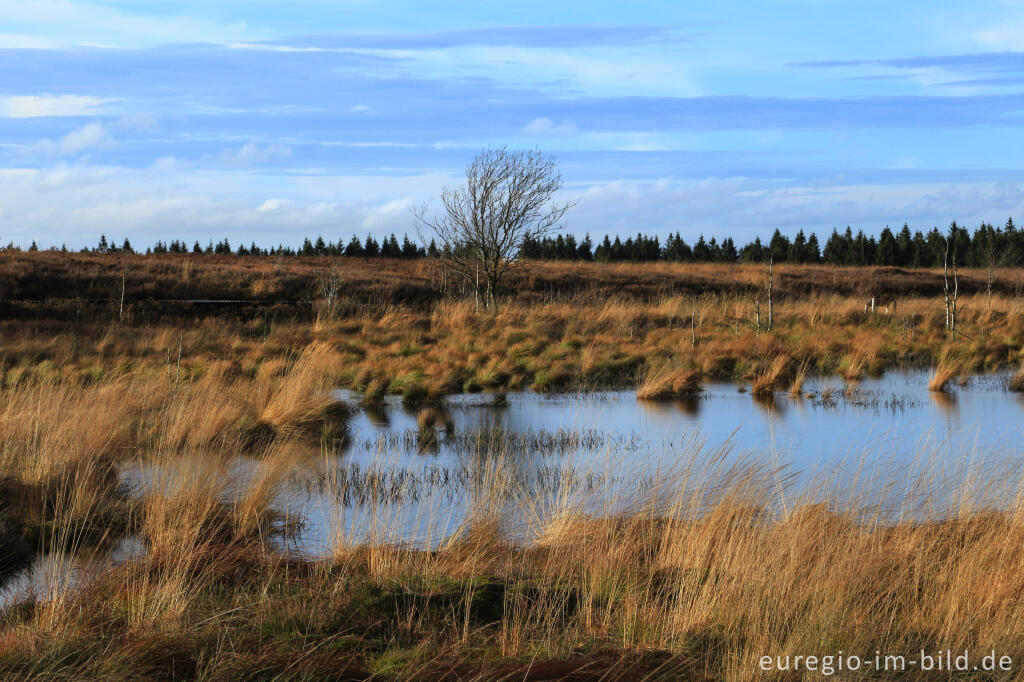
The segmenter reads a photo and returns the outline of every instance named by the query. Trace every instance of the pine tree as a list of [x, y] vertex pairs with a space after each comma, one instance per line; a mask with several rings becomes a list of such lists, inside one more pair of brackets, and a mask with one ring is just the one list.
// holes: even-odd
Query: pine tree
[[344, 255], [351, 257], [360, 257], [364, 255], [363, 247], [358, 238], [359, 237], [353, 236], [345, 248]]
[[364, 254], [368, 257], [374, 257], [378, 256], [380, 252], [380, 248], [377, 242], [373, 239], [371, 235], [368, 235], [365, 241], [364, 248]]
[[877, 265], [886, 266], [891, 266], [896, 264], [898, 255], [898, 242], [888, 226], [883, 229], [878, 242], [877, 252], [874, 260]]

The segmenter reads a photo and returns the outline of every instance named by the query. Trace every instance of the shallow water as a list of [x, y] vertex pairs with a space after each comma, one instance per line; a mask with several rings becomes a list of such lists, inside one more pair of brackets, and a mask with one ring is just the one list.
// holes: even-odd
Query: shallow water
[[[284, 541], [290, 551], [316, 557], [341, 544], [390, 542], [434, 546], [462, 527], [482, 507], [501, 510], [511, 522], [541, 519], [551, 509], [580, 500], [586, 510], [609, 514], [655, 494], [660, 483], [678, 473], [678, 467], [726, 456], [763, 467], [796, 493], [824, 481], [834, 489], [861, 487], [872, 476], [899, 491], [928, 475], [930, 485], [956, 489], [975, 471], [998, 471], [1013, 496], [1024, 472], [1024, 398], [1006, 390], [1007, 376], [974, 377], [942, 394], [928, 391], [929, 371], [890, 372], [850, 388], [837, 378], [809, 379], [800, 398], [779, 393], [772, 401], [758, 400], [737, 384], [708, 384], [699, 400], [683, 402], [638, 401], [634, 390], [555, 395], [509, 394], [502, 406], [494, 406], [495, 395], [481, 394], [450, 397], [438, 415], [442, 423], [427, 436], [418, 428], [416, 414], [391, 397], [378, 409], [357, 408], [349, 422], [347, 444], [292, 473], [277, 498], [277, 508], [304, 522], [303, 533]], [[18, 592], [40, 594], [60, 581], [49, 578], [54, 569], [41, 559], [0, 593], [0, 605]], [[128, 466], [123, 477], [140, 491], [162, 479], [144, 466]], [[119, 547], [110, 557], [73, 561], [75, 571], [88, 573], [120, 560], [125, 548]], [[232, 470], [242, 484], [255, 464], [239, 459]], [[497, 480], [514, 482], [514, 493], [495, 487]], [[340, 390], [337, 397], [357, 405], [357, 397]], [[57, 577], [73, 574], [67, 570], [56, 570]]]
[[[612, 391], [583, 394], [542, 395], [531, 393], [508, 394], [506, 407], [491, 407], [491, 395], [453, 396], [446, 407], [456, 432], [500, 428], [514, 434], [578, 432], [588, 441], [583, 447], [558, 449], [558, 455], [573, 455], [578, 463], [604, 457], [606, 449], [634, 452], [673, 451], [698, 439], [714, 447], [728, 441], [734, 450], [773, 459], [803, 470], [840, 465], [863, 456], [910, 463], [925, 449], [958, 457], [966, 453], [1024, 453], [1024, 396], [1006, 391], [1006, 376], [975, 377], [943, 394], [928, 391], [929, 371], [895, 372], [859, 383], [847, 394], [844, 382], [833, 378], [807, 380], [802, 398], [780, 393], [771, 401], [757, 400], [734, 384], [708, 384], [700, 399], [684, 402], [655, 402], [638, 400], [634, 391]], [[352, 444], [345, 455], [350, 462], [368, 463], [379, 457], [381, 446], [391, 450], [389, 463], [423, 463], [425, 454], [436, 463], [459, 464], [461, 453], [441, 440], [435, 453], [412, 447], [396, 447], [394, 436], [416, 432], [416, 415], [403, 409], [397, 399], [390, 399], [381, 411], [360, 410], [349, 425]]]
[[0, 583], [0, 608], [28, 598], [41, 601], [51, 600], [107, 568], [135, 557], [142, 556], [146, 551], [144, 545], [133, 537], [125, 537], [115, 543], [111, 550], [95, 553], [80, 553], [76, 555], [61, 553], [40, 555], [25, 569], [16, 573], [8, 579]]
[[[590, 503], [614, 511], [608, 496], [621, 505], [649, 493], [681, 462], [713, 458], [724, 450], [745, 461], [761, 464], [798, 492], [823, 480], [834, 486], [856, 479], [860, 487], [870, 478], [908, 489], [926, 477], [952, 489], [975, 472], [999, 466], [1010, 484], [1018, 479], [1024, 457], [1024, 398], [1006, 390], [1006, 376], [974, 377], [942, 394], [927, 390], [930, 371], [894, 372], [849, 387], [836, 378], [810, 379], [799, 398], [780, 393], [771, 401], [758, 400], [736, 384], [709, 384], [698, 401], [656, 402], [638, 400], [634, 390], [555, 395], [509, 394], [501, 407], [487, 394], [452, 397], [443, 409], [449, 426], [438, 428], [436, 439], [423, 444], [413, 410], [405, 410], [397, 399], [388, 399], [382, 408], [359, 410], [349, 424], [350, 441], [326, 475], [357, 474], [353, 479], [381, 471], [385, 479], [378, 497], [394, 501], [384, 511], [373, 495], [358, 495], [332, 496], [323, 478], [301, 477], [293, 483], [289, 508], [306, 518], [307, 528], [295, 549], [320, 554], [334, 541], [331, 528], [351, 527], [351, 541], [381, 540], [360, 530], [370, 525], [391, 530], [390, 541], [430, 544], [458, 527], [473, 507], [475, 477], [500, 441], [513, 464], [513, 478], [543, 506], [564, 496], [569, 488], [590, 498]], [[354, 402], [357, 397], [339, 391], [339, 397]]]

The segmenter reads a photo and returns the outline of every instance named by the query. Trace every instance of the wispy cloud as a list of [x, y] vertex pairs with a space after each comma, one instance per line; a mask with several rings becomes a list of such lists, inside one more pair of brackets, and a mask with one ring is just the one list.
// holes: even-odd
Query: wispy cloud
[[0, 118], [65, 117], [90, 116], [104, 113], [104, 107], [115, 100], [88, 96], [67, 94], [60, 95], [30, 95], [0, 96]]
[[533, 120], [522, 129], [523, 134], [527, 135], [542, 136], [568, 136], [576, 134], [578, 130], [577, 126], [569, 122], [564, 122], [556, 123], [549, 118], [545, 117], [540, 117]]
[[[856, 12], [831, 8], [827, 3], [778, 2], [769, 10], [748, 4], [711, 11], [691, 3], [474, 5], [346, 3], [345, 12], [328, 11], [322, 0], [297, 0], [285, 9], [269, 3], [137, 2], [126, 0], [0, 0], [0, 175], [0, 233], [28, 230], [92, 233], [113, 222], [138, 231], [176, 230], [189, 220], [196, 237], [289, 233], [294, 230], [410, 230], [406, 203], [435, 197], [440, 185], [458, 181], [467, 161], [485, 145], [538, 146], [556, 155], [571, 191], [585, 194], [569, 225], [576, 232], [675, 228], [765, 231], [793, 224], [816, 230], [824, 223], [924, 220], [941, 209], [967, 221], [983, 212], [985, 202], [1001, 211], [1017, 206], [1024, 117], [1024, 53], [996, 51], [1014, 46], [1009, 35], [984, 34], [992, 10], [956, 9], [953, 39], [944, 16], [912, 3], [881, 13], [873, 0]], [[595, 25], [573, 25], [583, 15]]]
[[863, 66], [882, 66], [897, 69], [948, 68], [966, 71], [981, 71], [1024, 70], [1024, 52], [1004, 52], [997, 52], [931, 56], [876, 59], [810, 61], [790, 63], [789, 66], [804, 68], [841, 68]]
[[649, 26], [538, 25], [534, 26], [502, 26], [449, 31], [417, 33], [351, 33], [298, 36], [266, 41], [265, 45], [328, 49], [435, 49], [465, 46], [515, 46], [537, 48], [562, 48], [604, 46], [624, 46], [655, 43], [686, 43], [694, 39], [695, 32], [669, 27]]
[[256, 210], [262, 212], [270, 212], [277, 211], [294, 206], [295, 202], [291, 200], [282, 198], [271, 198], [266, 200], [258, 206]]
[[292, 150], [289, 146], [280, 144], [269, 144], [262, 147], [254, 142], [248, 142], [240, 148], [235, 150], [226, 150], [221, 154], [221, 159], [232, 164], [245, 165], [253, 165], [288, 159], [292, 154]]
[[117, 141], [102, 122], [94, 121], [72, 131], [57, 140], [44, 139], [37, 142], [29, 148], [29, 153], [54, 156], [61, 155], [73, 155], [92, 150], [112, 149], [118, 145]]

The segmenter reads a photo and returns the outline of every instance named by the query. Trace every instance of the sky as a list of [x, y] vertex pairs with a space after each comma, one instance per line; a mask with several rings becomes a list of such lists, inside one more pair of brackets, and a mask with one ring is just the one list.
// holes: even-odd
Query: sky
[[789, 1], [726, 3], [522, 1], [516, 3], [378, 2], [359, 0], [222, 1], [0, 0], [0, 243], [93, 246], [101, 235], [142, 245], [169, 239], [298, 245], [305, 236], [347, 241], [351, 235], [416, 234], [409, 208], [436, 201], [442, 187], [461, 183], [466, 164], [484, 147], [537, 148], [557, 159], [564, 183], [560, 199], [577, 203], [566, 215], [566, 230], [578, 235], [631, 234], [731, 236], [739, 242], [802, 229], [824, 235], [848, 225], [872, 233], [908, 222], [914, 230], [1024, 216], [1024, 2], [925, 3]]

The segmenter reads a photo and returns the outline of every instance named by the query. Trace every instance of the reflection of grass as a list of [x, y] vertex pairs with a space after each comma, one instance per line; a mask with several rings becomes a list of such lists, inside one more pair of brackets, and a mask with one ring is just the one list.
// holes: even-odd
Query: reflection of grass
[[[445, 432], [453, 447], [467, 451], [464, 466], [406, 469], [386, 464], [324, 466], [303, 425], [320, 418], [326, 350], [313, 347], [277, 371], [232, 378], [216, 372], [186, 383], [134, 371], [86, 385], [36, 379], [0, 395], [4, 478], [6, 538], [29, 538], [55, 560], [132, 531], [148, 551], [85, 581], [0, 612], [0, 677], [138, 678], [203, 676], [230, 680], [253, 670], [272, 677], [409, 679], [502, 674], [517, 679], [531, 669], [564, 677], [576, 671], [597, 670], [624, 678], [745, 677], [762, 655], [829, 655], [837, 648], [871, 658], [876, 648], [905, 652], [942, 647], [1024, 656], [1019, 634], [1024, 578], [1012, 557], [1024, 557], [1024, 538], [1017, 528], [1024, 504], [1002, 466], [964, 477], [938, 462], [911, 486], [897, 485], [878, 472], [817, 480], [795, 489], [786, 472], [722, 452], [688, 449], [675, 454], [673, 469], [638, 478], [613, 461], [629, 447], [586, 432]], [[329, 558], [303, 559], [283, 554], [270, 539], [301, 522], [274, 510], [285, 486], [295, 495], [297, 479], [332, 503]], [[608, 461], [589, 470], [558, 459], [527, 460], [566, 448], [608, 451]], [[111, 476], [127, 459], [145, 474], [128, 496]], [[449, 419], [438, 407], [423, 407], [416, 416], [421, 430], [435, 429]], [[261, 419], [273, 427], [254, 446], [248, 426]], [[404, 534], [410, 522], [430, 547], [410, 547]], [[448, 517], [452, 507], [465, 509], [464, 521]]]

